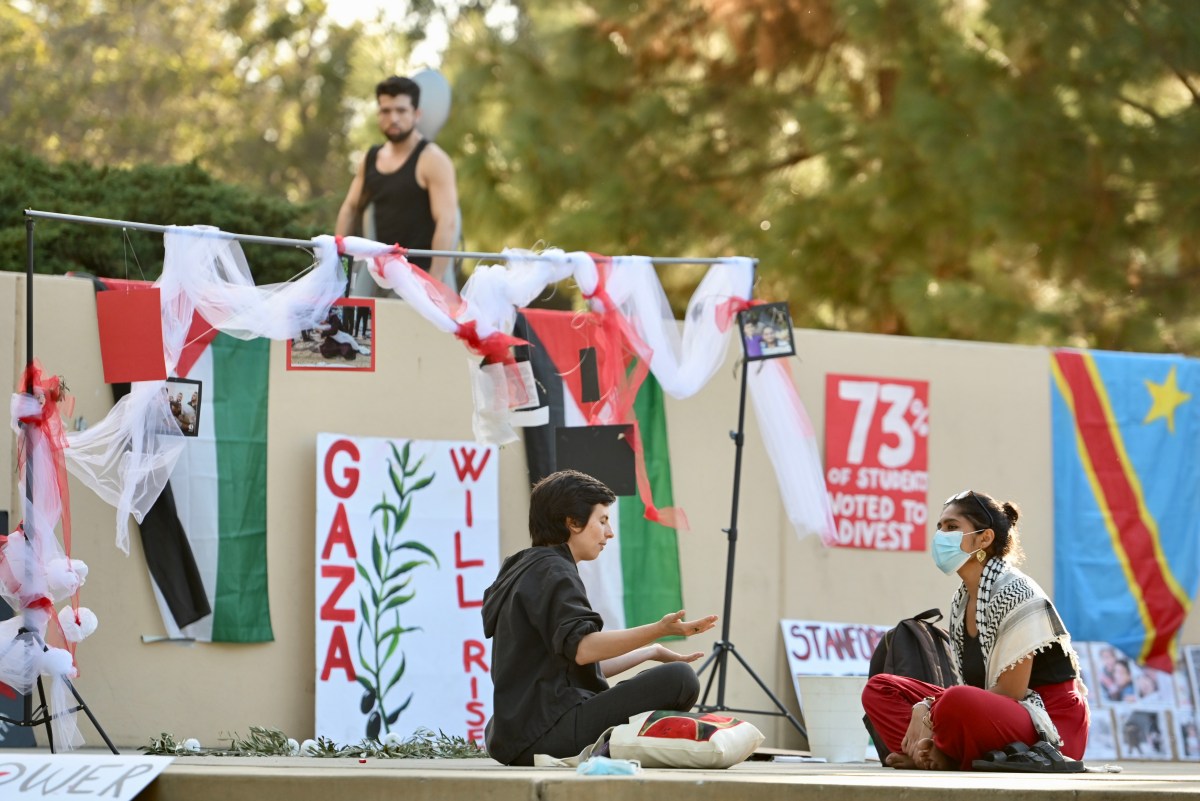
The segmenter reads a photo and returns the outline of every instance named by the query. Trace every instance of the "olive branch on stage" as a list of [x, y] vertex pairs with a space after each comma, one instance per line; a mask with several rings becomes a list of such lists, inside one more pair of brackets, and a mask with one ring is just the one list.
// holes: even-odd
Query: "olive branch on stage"
[[[369, 596], [360, 592], [360, 610], [362, 618], [357, 637], [359, 670], [356, 677], [365, 689], [360, 706], [362, 713], [369, 714], [366, 727], [367, 739], [378, 739], [381, 729], [386, 733], [412, 701], [412, 693], [402, 702], [389, 710], [385, 700], [402, 679], [406, 668], [406, 656], [399, 647], [402, 634], [420, 629], [416, 626], [405, 627], [401, 624], [400, 607], [415, 598], [416, 590], [408, 590], [415, 568], [431, 563], [425, 559], [404, 559], [403, 551], [416, 551], [432, 559], [434, 565], [441, 568], [435, 553], [423, 543], [402, 539], [401, 534], [410, 516], [414, 494], [430, 485], [437, 473], [417, 478], [425, 457], [421, 457], [410, 467], [410, 441], [399, 451], [390, 443], [393, 459], [388, 461], [388, 474], [398, 499], [396, 505], [390, 504], [386, 493], [370, 514], [382, 516], [382, 529], [376, 529], [372, 542], [369, 566], [356, 560], [357, 571], [370, 588]], [[395, 657], [400, 659], [397, 667], [392, 667]]]

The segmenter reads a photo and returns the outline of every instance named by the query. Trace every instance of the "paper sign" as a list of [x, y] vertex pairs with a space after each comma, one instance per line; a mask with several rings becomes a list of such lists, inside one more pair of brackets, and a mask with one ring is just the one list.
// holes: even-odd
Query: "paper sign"
[[876, 646], [891, 627], [871, 625], [783, 619], [780, 623], [790, 670], [793, 676], [866, 676], [869, 672], [870, 659]]
[[161, 380], [167, 377], [164, 356], [159, 288], [153, 287], [133, 290], [113, 289], [97, 293], [96, 299], [102, 361], [105, 383]]
[[173, 761], [173, 757], [163, 756], [79, 755], [35, 755], [16, 754], [0, 756], [0, 797], [8, 801], [19, 801], [23, 799], [75, 799], [101, 798], [126, 801], [135, 797]]
[[920, 551], [926, 549], [929, 411], [928, 406], [928, 382], [830, 374], [826, 382], [826, 479], [836, 527], [837, 546], [882, 550]]
[[320, 434], [317, 444], [316, 618], [316, 734], [341, 742], [383, 738], [390, 733], [406, 738], [421, 728], [482, 742], [492, 703], [490, 643], [482, 634], [482, 595], [499, 571], [498, 453], [496, 447], [467, 442], [400, 440]]

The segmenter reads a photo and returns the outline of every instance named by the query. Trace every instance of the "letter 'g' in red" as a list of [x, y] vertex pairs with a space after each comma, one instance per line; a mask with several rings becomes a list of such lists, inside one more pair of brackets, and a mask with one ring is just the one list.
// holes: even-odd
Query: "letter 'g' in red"
[[334, 474], [334, 461], [337, 454], [346, 453], [355, 465], [360, 461], [360, 454], [356, 445], [351, 441], [342, 439], [335, 442], [327, 451], [324, 462], [324, 479], [329, 490], [337, 497], [347, 499], [353, 495], [357, 488], [360, 475], [359, 470], [355, 467], [348, 467], [343, 470], [344, 483], [338, 483]]

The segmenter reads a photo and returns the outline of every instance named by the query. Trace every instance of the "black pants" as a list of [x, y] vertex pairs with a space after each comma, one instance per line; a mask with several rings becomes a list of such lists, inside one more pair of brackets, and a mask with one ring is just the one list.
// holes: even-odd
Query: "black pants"
[[559, 758], [574, 756], [596, 741], [603, 732], [612, 726], [626, 723], [630, 717], [647, 711], [660, 710], [688, 711], [696, 702], [700, 690], [698, 677], [691, 665], [676, 662], [657, 666], [590, 698], [567, 712], [537, 741], [513, 760], [512, 765], [532, 766], [534, 754], [547, 754]]

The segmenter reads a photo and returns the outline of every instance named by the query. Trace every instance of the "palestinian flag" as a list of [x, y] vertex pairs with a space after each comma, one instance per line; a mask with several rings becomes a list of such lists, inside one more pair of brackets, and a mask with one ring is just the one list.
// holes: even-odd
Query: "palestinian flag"
[[[683, 608], [676, 531], [644, 518], [645, 506], [637, 495], [619, 497], [611, 522], [615, 536], [600, 559], [579, 565], [592, 605], [610, 629], [631, 627], [659, 620], [663, 615]], [[593, 314], [527, 309], [520, 314], [514, 334], [530, 342], [529, 348], [517, 348], [519, 359], [527, 349], [542, 405], [549, 405], [550, 421], [546, 426], [525, 428], [526, 452], [531, 484], [556, 470], [555, 428], [586, 425], [595, 402], [594, 389], [590, 385], [595, 376], [585, 365], [581, 370], [581, 353], [597, 345], [599, 325]], [[651, 373], [642, 384], [633, 407], [643, 442], [646, 467], [654, 502], [661, 508], [673, 505], [673, 499], [663, 392]], [[598, 397], [603, 397], [609, 388], [599, 385]]]
[[[266, 450], [269, 340], [244, 341], [217, 332], [197, 314], [193, 319], [175, 374], [179, 377], [202, 381], [198, 436], [185, 439], [185, 449], [167, 485], [140, 524], [141, 540], [167, 637], [219, 642], [259, 642], [272, 640], [266, 574]], [[102, 354], [120, 353], [128, 330], [109, 330], [101, 323]], [[97, 290], [146, 289], [150, 283], [106, 278], [93, 280]], [[129, 392], [129, 384], [113, 384], [114, 401]]]
[[155, 591], [169, 636], [216, 642], [261, 642], [273, 640], [268, 597], [266, 539], [267, 438], [267, 411], [270, 340], [258, 339], [247, 341], [211, 331], [197, 337], [191, 333], [176, 372], [179, 377], [201, 381], [201, 391], [198, 436], [189, 439], [170, 481], [177, 513], [196, 563], [211, 613], [181, 628], [166, 601], [166, 590], [155, 581]]

